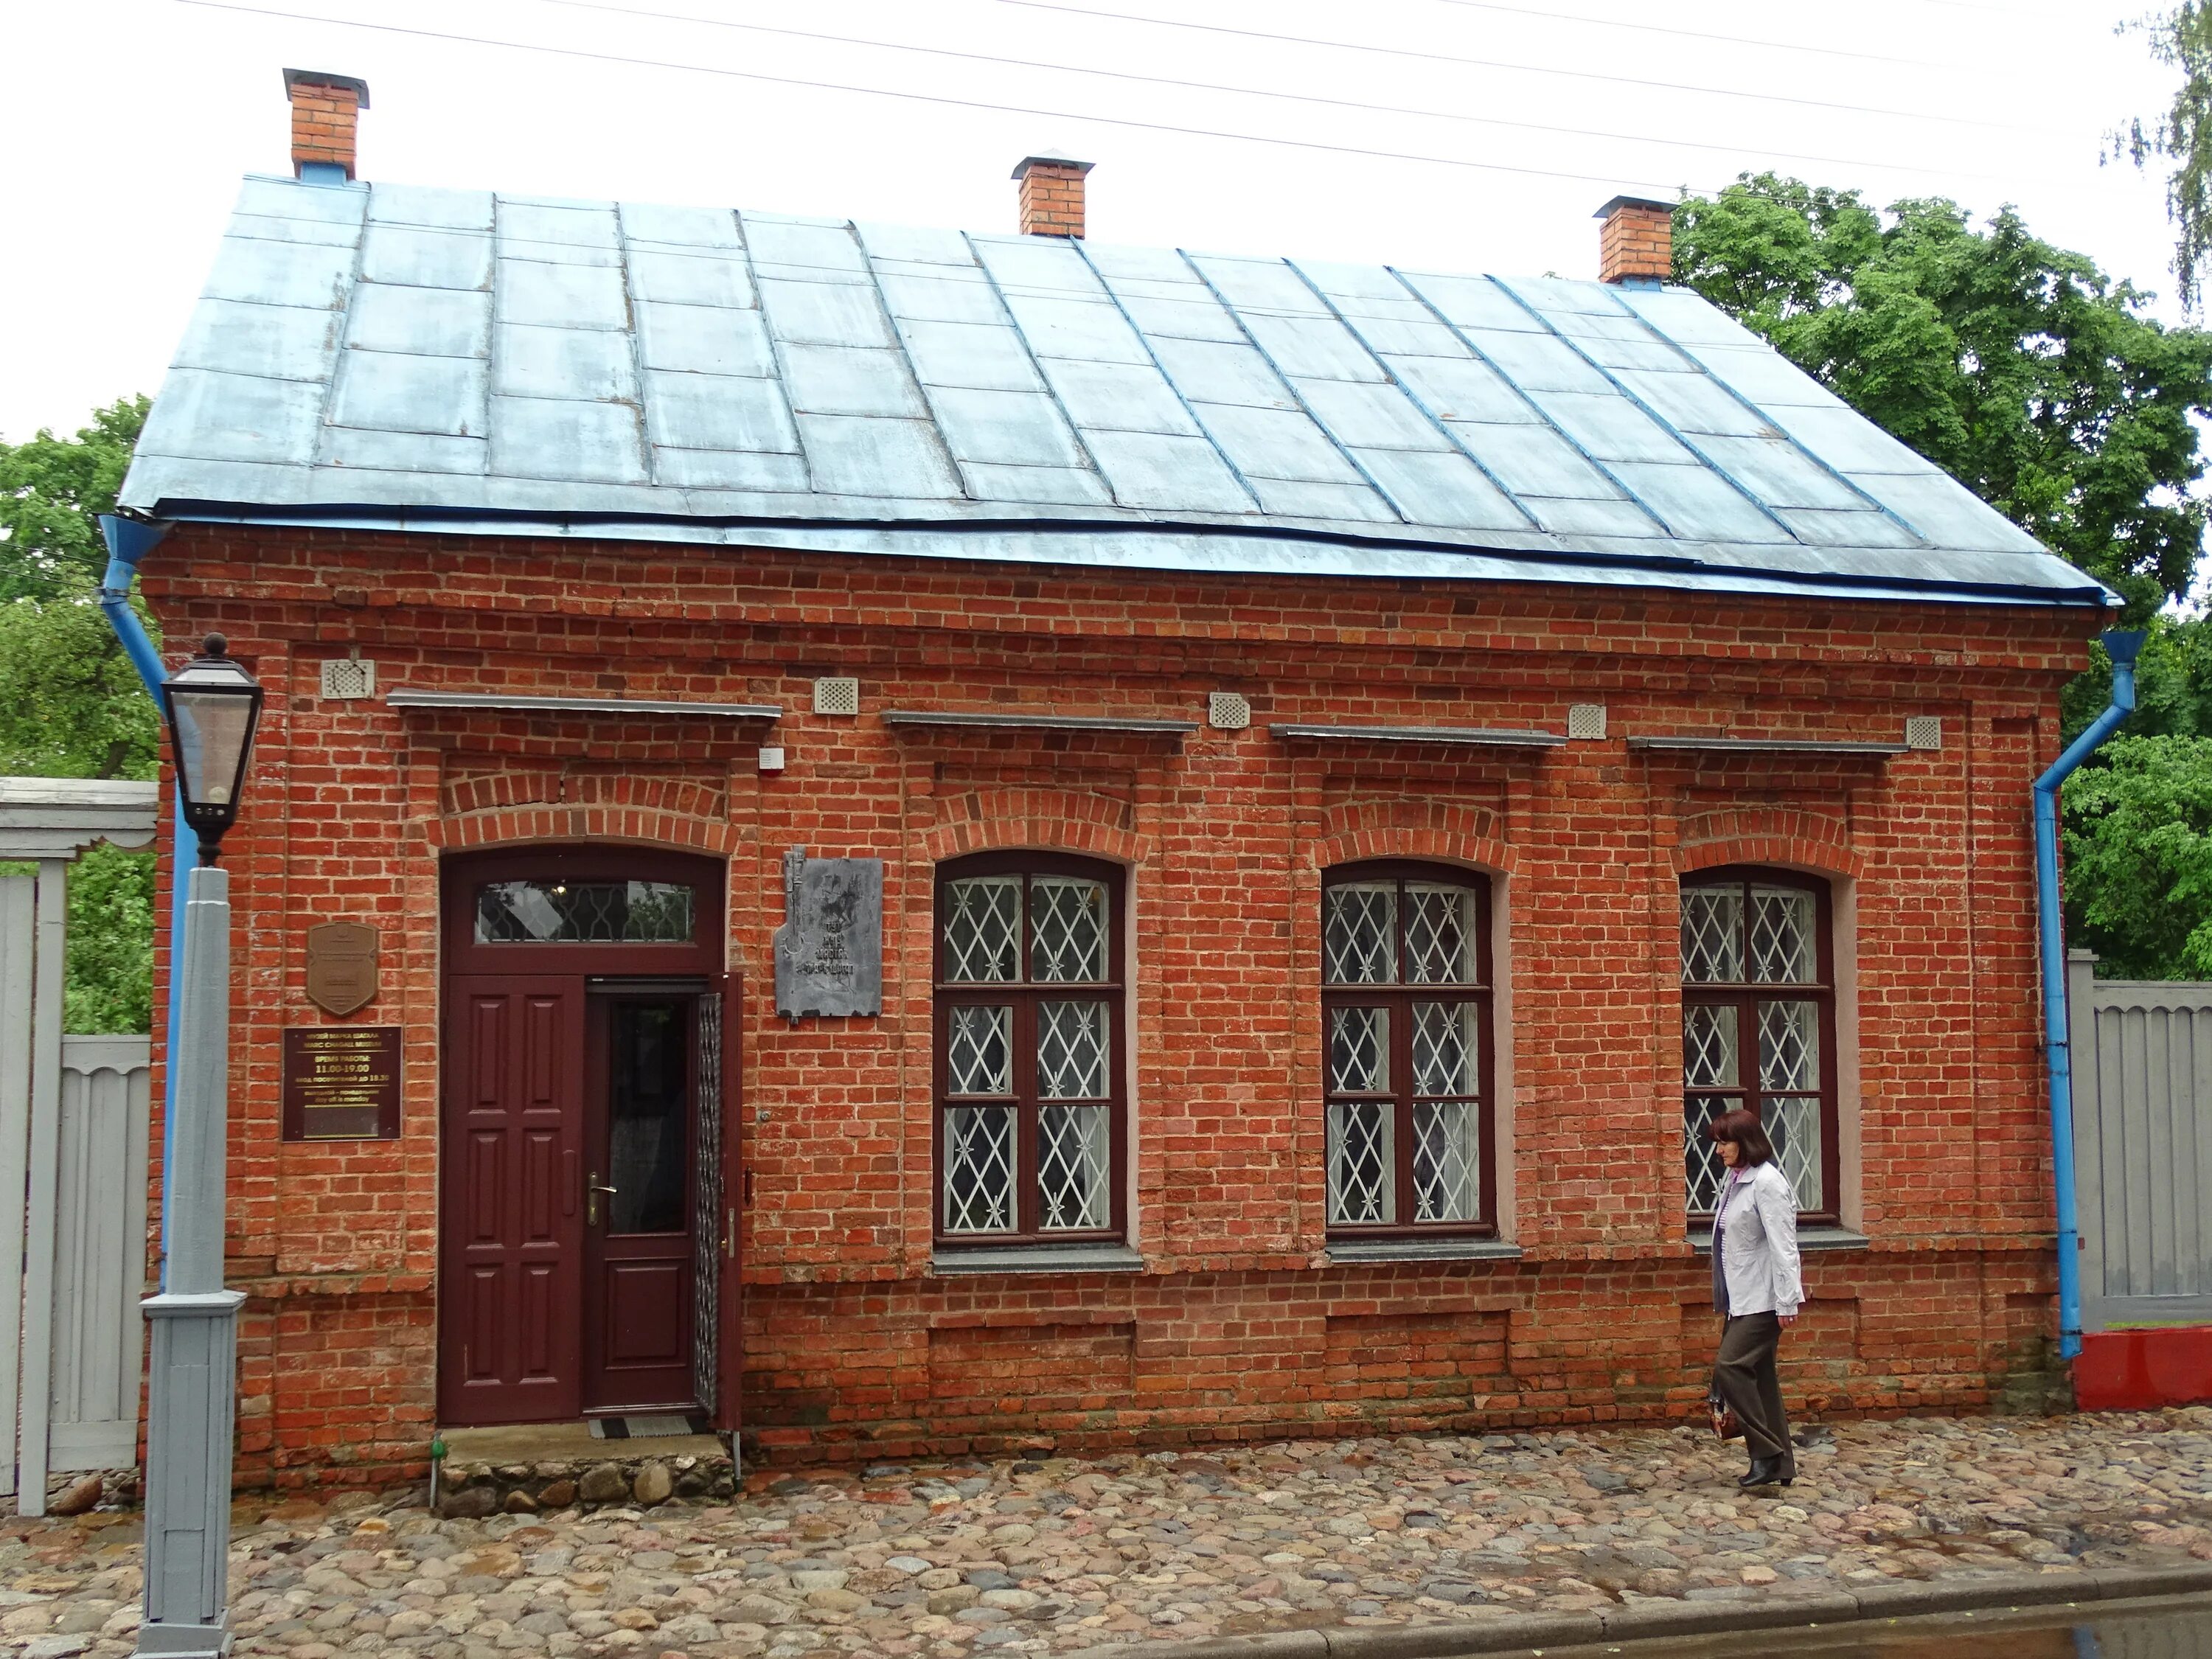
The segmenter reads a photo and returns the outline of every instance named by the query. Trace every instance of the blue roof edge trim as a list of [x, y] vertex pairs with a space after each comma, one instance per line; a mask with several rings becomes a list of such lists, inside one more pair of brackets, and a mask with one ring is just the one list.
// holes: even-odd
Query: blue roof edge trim
[[[331, 504], [276, 507], [210, 501], [163, 501], [155, 515], [165, 520], [517, 538], [590, 537], [882, 556], [1052, 564], [1162, 574], [1268, 574], [1332, 580], [1349, 577], [1650, 586], [1673, 591], [1988, 604], [2117, 610], [2124, 601], [2084, 573], [2081, 586], [2063, 587], [1711, 564], [1679, 553], [1608, 554], [1589, 550], [1532, 550], [1274, 526], [1157, 521], [1138, 527], [1126, 521], [1048, 518], [959, 522], [787, 517], [672, 515], [578, 512], [556, 514]], [[1413, 557], [1431, 569], [1361, 569], [1300, 565], [1290, 552], [1315, 547]], [[1273, 558], [1167, 558], [1145, 544], [1194, 539], [1219, 549], [1290, 544]], [[1048, 544], [1030, 555], [1000, 547], [961, 550], [957, 544], [1007, 536]], [[1082, 558], [1064, 544], [1075, 539], [1097, 544], [1101, 557]]]

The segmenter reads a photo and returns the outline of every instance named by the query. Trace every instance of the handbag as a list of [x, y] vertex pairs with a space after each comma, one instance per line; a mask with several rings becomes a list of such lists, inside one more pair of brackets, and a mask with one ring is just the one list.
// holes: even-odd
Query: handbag
[[1742, 1438], [1742, 1429], [1734, 1407], [1725, 1400], [1716, 1387], [1710, 1389], [1706, 1402], [1714, 1433], [1723, 1441]]

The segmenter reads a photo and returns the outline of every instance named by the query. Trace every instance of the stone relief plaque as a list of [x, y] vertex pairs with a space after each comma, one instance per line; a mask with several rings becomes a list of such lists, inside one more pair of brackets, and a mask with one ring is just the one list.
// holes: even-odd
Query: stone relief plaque
[[401, 1035], [399, 1027], [314, 1026], [289, 1028], [282, 1035], [282, 1138], [286, 1140], [396, 1139], [400, 1133]]
[[378, 930], [364, 924], [339, 921], [319, 924], [307, 931], [306, 991], [310, 1000], [331, 1016], [343, 1018], [374, 1002], [378, 990], [378, 956], [380, 936]]
[[882, 997], [882, 926], [884, 863], [879, 858], [809, 859], [804, 848], [793, 848], [784, 855], [787, 919], [774, 937], [777, 1012], [793, 1019], [806, 1014], [841, 1016], [879, 1014]]

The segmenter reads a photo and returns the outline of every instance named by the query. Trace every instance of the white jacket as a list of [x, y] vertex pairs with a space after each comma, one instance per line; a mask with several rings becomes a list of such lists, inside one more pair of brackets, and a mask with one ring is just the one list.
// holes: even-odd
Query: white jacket
[[1729, 1188], [1723, 1183], [1728, 1195], [1716, 1224], [1720, 1226], [1730, 1317], [1768, 1311], [1793, 1316], [1804, 1300], [1796, 1234], [1796, 1206], [1790, 1182], [1775, 1163], [1770, 1162], [1750, 1170]]

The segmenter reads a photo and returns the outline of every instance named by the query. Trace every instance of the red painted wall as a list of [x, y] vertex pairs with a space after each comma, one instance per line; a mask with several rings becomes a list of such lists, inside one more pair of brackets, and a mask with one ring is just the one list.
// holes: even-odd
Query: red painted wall
[[[229, 1251], [245, 1290], [242, 1474], [275, 1481], [381, 1479], [423, 1467], [434, 1379], [439, 855], [534, 839], [629, 841], [701, 850], [731, 860], [730, 963], [746, 970], [747, 1425], [772, 1454], [869, 1457], [1054, 1440], [1065, 1447], [1425, 1425], [1642, 1419], [1692, 1410], [1716, 1332], [1682, 1218], [1676, 884], [1684, 869], [1756, 860], [1817, 868], [1847, 886], [1856, 919], [1856, 1220], [1872, 1246], [1808, 1258], [1814, 1303], [1784, 1348], [1794, 1400], [1829, 1413], [1979, 1406], [2050, 1327], [2049, 1185], [2037, 1037], [2027, 784], [2057, 745], [2056, 687], [2079, 665], [2095, 618], [2016, 609], [1832, 604], [1402, 580], [1213, 579], [599, 543], [184, 526], [147, 562], [144, 583], [173, 644], [220, 625], [269, 688], [269, 715], [243, 822], [224, 846], [240, 910]], [[936, 860], [994, 846], [1059, 848], [1126, 862], [1133, 903], [1134, 1274], [933, 1277], [929, 893]], [[1371, 855], [1453, 860], [1498, 872], [1510, 1001], [1510, 1199], [1519, 1261], [1344, 1266], [1324, 1258], [1317, 921], [1321, 871]], [[303, 994], [304, 930], [340, 918], [384, 929], [382, 997], [355, 1020], [405, 1028], [405, 1135], [398, 1142], [291, 1146], [277, 1141], [280, 1031], [324, 1018]], [[887, 860], [884, 1015], [789, 1025], [772, 1017], [770, 932], [782, 918], [781, 855], [792, 846]], [[319, 698], [319, 662], [357, 648], [394, 687], [781, 702], [787, 771], [757, 775], [758, 726], [422, 712]], [[894, 732], [878, 717], [893, 707], [1203, 717], [1211, 690], [1250, 696], [1253, 729], [1189, 738]], [[1296, 745], [1270, 738], [1270, 720], [1564, 727], [1579, 702], [1608, 705], [1610, 736], [1547, 752]], [[1632, 752], [1626, 735], [1720, 730], [1893, 738], [1918, 714], [1943, 716], [1944, 747], [1881, 760], [1717, 759]], [[858, 676], [858, 720], [813, 715], [812, 678]]]
[[2212, 1402], [2212, 1326], [2086, 1334], [2081, 1352], [2072, 1369], [2077, 1405], [2086, 1410], [2142, 1410]]

